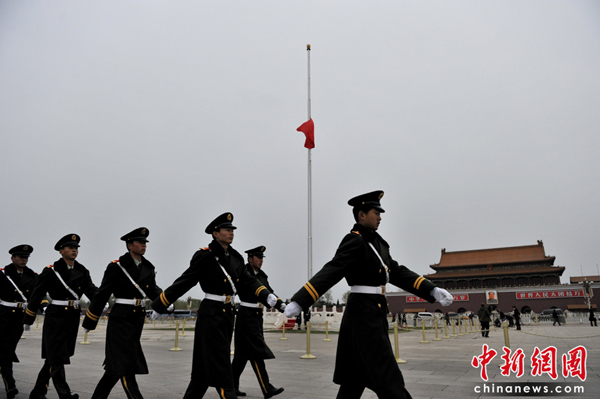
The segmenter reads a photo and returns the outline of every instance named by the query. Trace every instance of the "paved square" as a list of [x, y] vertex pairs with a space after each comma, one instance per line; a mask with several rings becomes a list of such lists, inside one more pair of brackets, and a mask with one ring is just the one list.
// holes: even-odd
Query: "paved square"
[[[554, 327], [550, 324], [524, 326], [522, 332], [509, 329], [511, 349], [521, 348], [525, 353], [525, 375], [521, 378], [501, 376], [499, 367], [504, 363], [500, 358], [504, 341], [503, 330], [492, 331], [486, 340], [476, 333], [434, 341], [434, 332], [427, 332], [428, 344], [421, 344], [422, 332], [413, 331], [399, 334], [400, 358], [408, 362], [400, 365], [408, 390], [414, 399], [477, 398], [495, 397], [474, 392], [475, 387], [483, 384], [479, 370], [471, 365], [472, 357], [482, 355], [482, 346], [485, 342], [499, 353], [487, 367], [489, 378], [488, 385], [511, 382], [553, 382], [547, 375], [531, 377], [530, 361], [534, 348], [556, 347], [558, 355], [557, 367], [559, 376], [555, 382], [584, 386], [586, 394], [567, 396], [575, 398], [597, 398], [600, 385], [600, 328], [591, 326], [585, 321]], [[335, 398], [339, 387], [332, 382], [337, 340], [337, 334], [330, 334], [331, 342], [324, 342], [325, 334], [312, 334], [310, 353], [318, 357], [312, 360], [304, 360], [299, 357], [306, 353], [306, 334], [286, 333], [287, 340], [281, 340], [281, 332], [265, 333], [266, 340], [277, 358], [266, 362], [271, 381], [277, 387], [283, 386], [286, 390], [276, 398], [284, 399]], [[174, 345], [175, 332], [166, 325], [157, 324], [155, 328], [147, 324], [142, 337], [142, 343], [151, 374], [137, 377], [144, 399], [182, 398], [189, 381], [194, 333], [189, 331], [179, 338], [180, 352], [169, 351]], [[88, 335], [89, 345], [78, 345], [71, 365], [66, 367], [67, 379], [72, 389], [83, 399], [90, 397], [103, 372], [102, 364], [104, 357], [105, 324], [100, 323], [98, 329]], [[42, 324], [25, 333], [17, 351], [21, 363], [15, 364], [14, 372], [20, 394], [16, 398], [27, 398], [41, 366], [41, 338]], [[587, 380], [583, 383], [575, 377], [562, 378], [560, 356], [578, 345], [587, 347]], [[248, 394], [247, 398], [262, 398], [261, 391], [249, 364], [242, 375], [240, 389]], [[121, 385], [117, 383], [110, 398], [126, 399]], [[204, 398], [219, 398], [214, 389], [210, 389]], [[372, 391], [366, 390], [361, 398], [377, 398]], [[47, 398], [56, 399], [57, 395], [51, 385]], [[83, 341], [83, 333], [81, 329], [78, 341]]]

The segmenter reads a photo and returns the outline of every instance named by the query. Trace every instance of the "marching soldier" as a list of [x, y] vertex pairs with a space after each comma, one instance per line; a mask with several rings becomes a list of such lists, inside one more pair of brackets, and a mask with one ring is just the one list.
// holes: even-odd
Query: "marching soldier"
[[68, 234], [59, 240], [53, 248], [60, 252], [61, 258], [43, 270], [39, 276], [25, 312], [24, 323], [29, 325], [33, 323], [43, 298], [48, 292], [49, 302], [44, 321], [42, 337], [42, 357], [45, 361], [43, 366], [39, 373], [34, 387], [30, 394], [31, 399], [43, 398], [47, 392], [50, 377], [60, 399], [79, 399], [79, 394], [72, 394], [66, 379], [64, 364], [70, 364], [70, 357], [74, 355], [80, 316], [79, 300], [84, 293], [90, 300], [95, 294], [98, 288], [92, 282], [89, 271], [81, 264], [77, 260], [80, 237], [76, 234]]
[[223, 213], [206, 227], [205, 232], [214, 238], [209, 246], [201, 249], [194, 254], [186, 271], [152, 303], [153, 309], [160, 313], [198, 283], [206, 294], [198, 311], [195, 333], [191, 380], [184, 396], [185, 399], [201, 398], [210, 386], [215, 387], [221, 398], [228, 399], [236, 399], [230, 360], [230, 349], [234, 320], [234, 305], [233, 298], [238, 292], [243, 293], [254, 302], [259, 302], [282, 309], [282, 302], [246, 270], [243, 258], [231, 245], [236, 227], [232, 225], [233, 217], [232, 213]]
[[349, 234], [344, 237], [333, 258], [294, 295], [285, 312], [288, 317], [294, 316], [311, 305], [324, 293], [344, 277], [351, 288], [341, 325], [336, 358], [336, 363], [333, 381], [340, 386], [337, 399], [360, 398], [366, 386], [382, 398], [411, 398], [405, 387], [403, 378], [395, 360], [388, 335], [387, 306], [385, 295], [385, 286], [388, 282], [432, 302], [437, 299], [443, 307], [452, 303], [452, 296], [445, 290], [438, 288], [430, 281], [399, 264], [391, 257], [388, 244], [377, 232], [381, 219], [380, 214], [384, 212], [379, 203], [384, 191], [375, 191], [349, 199], [348, 204], [353, 207], [353, 213], [356, 223]]
[[104, 308], [112, 293], [116, 300], [111, 310], [107, 328], [104, 368], [105, 372], [92, 395], [92, 399], [107, 398], [115, 384], [120, 380], [128, 399], [142, 399], [135, 376], [137, 374], [148, 374], [148, 368], [142, 349], [140, 340], [145, 320], [145, 305], [147, 299], [154, 300], [162, 291], [155, 283], [155, 267], [144, 257], [149, 230], [143, 226], [125, 235], [120, 240], [125, 241], [128, 252], [107, 266], [100, 288], [92, 300], [82, 325], [86, 331], [95, 329]]
[[[271, 359], [276, 358], [265, 342], [263, 332], [263, 305], [255, 300], [251, 292], [239, 292], [240, 304], [235, 323], [235, 354], [232, 363], [233, 378], [237, 396], [246, 396], [246, 393], [239, 391], [240, 376], [249, 360], [258, 380], [260, 387], [265, 398], [269, 398], [283, 392], [285, 388], [275, 388], [269, 381], [269, 377], [265, 365], [264, 359]], [[268, 282], [268, 276], [262, 269], [265, 247], [261, 246], [245, 251], [248, 255], [248, 263], [246, 267], [249, 273], [257, 278], [269, 291], [273, 292]]]
[[19, 362], [16, 352], [16, 348], [23, 332], [23, 324], [24, 310], [31, 295], [37, 279], [37, 273], [26, 266], [33, 249], [32, 245], [19, 245], [9, 250], [12, 263], [0, 270], [0, 370], [6, 390], [8, 399], [14, 398], [18, 393], [13, 375], [13, 362]]

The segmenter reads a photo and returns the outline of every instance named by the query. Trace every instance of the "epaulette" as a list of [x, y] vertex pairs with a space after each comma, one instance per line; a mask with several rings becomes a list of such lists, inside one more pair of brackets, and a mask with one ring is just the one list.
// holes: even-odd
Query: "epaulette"
[[210, 248], [208, 247], [204, 247], [199, 249], [205, 251], [210, 250]]
[[358, 235], [360, 235], [360, 232], [358, 231], [352, 231], [350, 232]]
[[120, 260], [113, 260], [115, 261], [111, 261], [111, 263], [116, 263]]
[[5, 268], [0, 268], [0, 271], [3, 271], [4, 269]]
[[51, 268], [55, 265], [52, 264], [52, 265], [47, 266], [47, 268]]

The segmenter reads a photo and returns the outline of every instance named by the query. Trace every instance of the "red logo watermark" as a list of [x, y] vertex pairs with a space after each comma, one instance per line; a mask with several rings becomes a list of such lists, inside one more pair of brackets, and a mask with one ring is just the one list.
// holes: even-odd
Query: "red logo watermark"
[[[546, 374], [554, 380], [558, 377], [557, 367], [558, 359], [557, 350], [553, 345], [541, 350], [536, 346], [530, 359], [531, 371], [531, 376], [539, 376]], [[562, 355], [562, 377], [578, 377], [581, 381], [585, 381], [586, 377], [586, 369], [587, 349], [582, 346], [577, 346], [566, 353]], [[511, 372], [518, 378], [524, 375], [525, 355], [524, 351], [520, 348], [512, 352], [510, 348], [504, 347], [502, 349], [504, 353], [501, 357], [503, 364], [500, 368], [502, 376], [510, 376]], [[478, 356], [474, 356], [471, 363], [474, 368], [481, 368], [481, 377], [483, 381], [488, 381], [487, 366], [496, 356], [498, 352], [487, 345], [483, 343], [482, 350], [482, 354]]]

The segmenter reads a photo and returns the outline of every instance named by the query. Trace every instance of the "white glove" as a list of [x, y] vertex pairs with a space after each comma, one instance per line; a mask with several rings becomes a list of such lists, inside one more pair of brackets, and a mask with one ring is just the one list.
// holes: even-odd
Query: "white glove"
[[30, 331], [30, 325], [26, 324], [23, 325], [23, 330], [26, 331]]
[[89, 329], [85, 328], [83, 328], [84, 333], [88, 333], [91, 331]]
[[447, 290], [436, 287], [431, 291], [431, 296], [432, 296], [443, 306], [449, 306], [453, 301], [453, 297]]
[[172, 313], [174, 309], [174, 304], [172, 304], [167, 307], [167, 311], [168, 313]]
[[285, 311], [285, 315], [288, 317], [294, 317], [301, 313], [302, 309], [300, 305], [296, 302], [292, 302], [286, 306]]
[[156, 320], [161, 317], [161, 313], [157, 312], [158, 311], [153, 310], [151, 314], [151, 318], [152, 320]]
[[106, 312], [108, 310], [109, 306], [108, 302], [107, 302], [104, 307], [103, 312]]
[[277, 297], [273, 294], [269, 294], [267, 298], [267, 302], [270, 307], [274, 307], [276, 305], [277, 301]]

